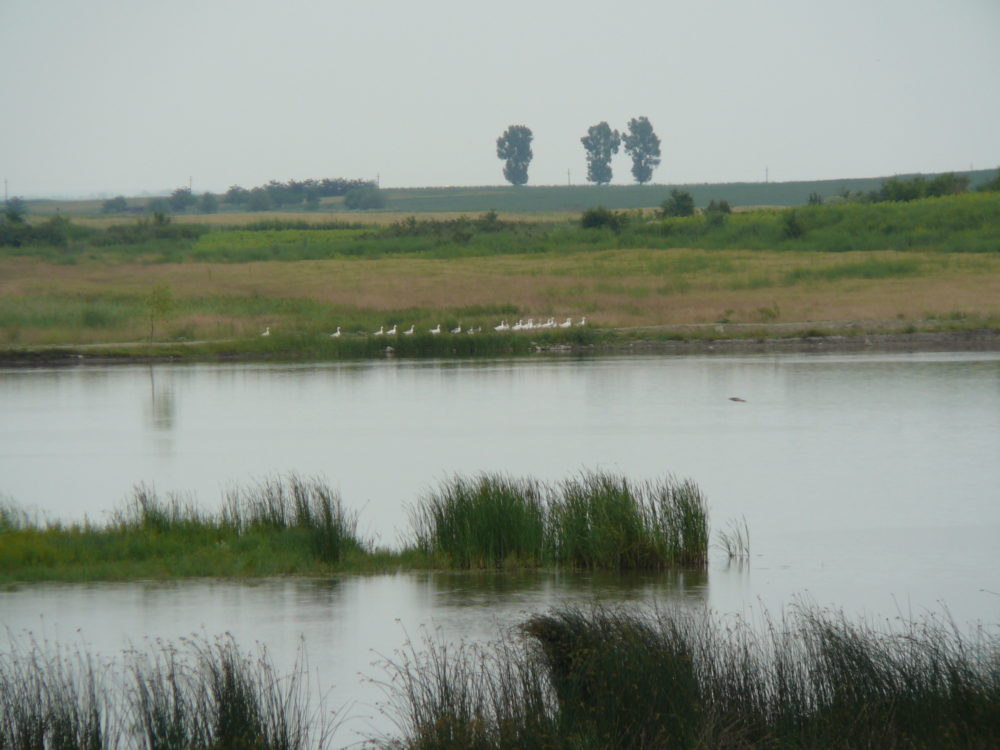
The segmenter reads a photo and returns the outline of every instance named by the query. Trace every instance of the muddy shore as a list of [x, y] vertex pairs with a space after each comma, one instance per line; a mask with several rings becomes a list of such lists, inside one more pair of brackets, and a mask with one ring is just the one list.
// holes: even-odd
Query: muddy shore
[[[641, 336], [624, 341], [611, 341], [589, 345], [556, 344], [537, 347], [536, 352], [552, 354], [606, 354], [617, 355], [631, 353], [679, 355], [706, 354], [814, 353], [1000, 351], [1000, 329], [977, 330], [862, 333], [768, 337], [704, 338], [687, 338], [667, 339]], [[0, 350], [0, 366], [74, 366], [199, 361], [256, 361], [277, 359], [274, 355], [252, 353], [178, 356], [175, 345], [172, 353], [155, 354], [145, 345], [133, 352], [118, 350], [111, 354], [96, 347], [56, 347]]]

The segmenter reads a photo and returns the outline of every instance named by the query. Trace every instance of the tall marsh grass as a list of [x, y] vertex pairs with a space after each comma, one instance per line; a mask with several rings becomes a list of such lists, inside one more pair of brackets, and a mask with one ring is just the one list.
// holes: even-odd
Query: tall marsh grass
[[438, 490], [428, 493], [411, 512], [416, 547], [428, 555], [443, 557], [453, 566], [463, 568], [500, 566], [506, 563], [540, 565], [545, 561], [547, 525], [544, 485], [532, 479], [507, 477], [500, 474], [482, 474], [469, 478], [459, 476], [444, 482]]
[[321, 480], [288, 475], [232, 487], [225, 494], [219, 511], [210, 511], [184, 495], [160, 495], [150, 486], [136, 485], [130, 498], [103, 523], [38, 522], [10, 502], [0, 502], [0, 580], [22, 581], [51, 580], [130, 579], [145, 577], [239, 576], [321, 573], [347, 568], [379, 568], [389, 564], [470, 568], [559, 566], [617, 571], [705, 565], [708, 543], [707, 502], [694, 482], [667, 479], [639, 484], [604, 472], [589, 472], [557, 484], [493, 474], [450, 478], [424, 495], [410, 511], [411, 529], [401, 549], [376, 549], [357, 535], [358, 513], [346, 509], [339, 495]]
[[238, 575], [273, 575], [300, 572], [320, 572], [369, 551], [357, 533], [357, 514], [346, 509], [338, 495], [320, 480], [291, 475], [229, 490], [221, 509], [214, 513], [179, 495], [160, 496], [152, 487], [138, 485], [123, 506], [111, 514], [107, 523], [34, 523], [10, 503], [0, 513], [0, 530], [4, 535], [0, 549], [0, 571], [12, 580], [61, 580]]
[[512, 562], [535, 565], [563, 565], [577, 568], [619, 570], [658, 569], [675, 565], [702, 565], [706, 560], [708, 537], [707, 502], [696, 485], [689, 480], [681, 482], [669, 477], [657, 482], [637, 483], [603, 472], [591, 472], [560, 483], [547, 484], [495, 474], [482, 474], [472, 479], [456, 478], [443, 484], [441, 488], [424, 496], [411, 512], [416, 547], [429, 555], [440, 557], [457, 567], [500, 567]]
[[398, 748], [573, 748], [577, 750], [668, 748], [991, 748], [1000, 740], [1000, 642], [980, 629], [964, 634], [944, 616], [934, 615], [884, 628], [849, 621], [842, 613], [807, 606], [794, 609], [780, 621], [753, 626], [745, 620], [714, 617], [703, 612], [565, 608], [529, 618], [518, 633], [491, 647], [452, 647], [430, 643], [426, 652], [389, 662], [391, 706], [403, 736], [382, 746]]
[[333, 727], [319, 700], [310, 695], [302, 649], [293, 671], [287, 675], [278, 674], [263, 646], [254, 653], [243, 652], [230, 635], [210, 640], [204, 637], [184, 640], [179, 644], [158, 643], [149, 651], [129, 650], [122, 661], [101, 662], [83, 648], [74, 653], [50, 644], [11, 639], [11, 650], [0, 654], [0, 747], [4, 750], [108, 750], [116, 748], [151, 750], [182, 750], [204, 748], [258, 748], [262, 750], [293, 750], [329, 747]]

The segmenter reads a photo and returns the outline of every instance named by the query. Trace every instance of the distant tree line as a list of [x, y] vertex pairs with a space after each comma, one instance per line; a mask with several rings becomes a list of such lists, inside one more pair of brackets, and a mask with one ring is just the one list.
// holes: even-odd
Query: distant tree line
[[247, 189], [237, 185], [232, 185], [222, 197], [223, 203], [253, 211], [258, 211], [299, 206], [310, 208], [317, 208], [322, 197], [343, 197], [355, 190], [378, 187], [374, 181], [357, 179], [351, 180], [340, 178], [332, 179], [326, 178], [321, 180], [290, 181], [283, 183], [273, 180], [265, 185]]
[[[970, 189], [970, 180], [969, 176], [946, 173], [930, 178], [919, 176], [904, 178], [895, 177], [884, 180], [879, 189], [866, 192], [852, 192], [848, 190], [841, 191], [840, 198], [860, 202], [906, 202], [920, 199], [962, 194]], [[1000, 191], [1000, 169], [991, 180], [979, 185], [976, 190], [982, 192]], [[822, 202], [818, 195], [814, 195], [810, 197], [810, 203]]]
[[196, 195], [187, 187], [176, 188], [168, 197], [159, 197], [148, 201], [145, 206], [130, 206], [124, 195], [105, 200], [102, 207], [103, 213], [182, 213], [186, 212], [215, 213], [224, 205], [242, 210], [258, 212], [277, 209], [302, 207], [308, 210], [318, 209], [321, 197], [346, 197], [359, 192], [359, 197], [352, 208], [364, 208], [381, 207], [376, 205], [382, 198], [374, 181], [367, 180], [336, 178], [325, 178], [321, 180], [290, 180], [284, 183], [273, 180], [264, 185], [247, 189], [237, 185], [231, 186], [225, 193], [218, 195], [208, 192]]
[[[651, 180], [653, 171], [660, 163], [660, 141], [647, 117], [643, 116], [629, 120], [626, 133], [613, 130], [605, 120], [589, 128], [587, 135], [581, 138], [587, 161], [587, 180], [596, 184], [606, 184], [611, 181], [613, 174], [611, 166], [612, 157], [623, 147], [632, 160], [632, 174], [637, 183], [644, 184]], [[497, 140], [497, 157], [504, 161], [503, 173], [506, 180], [515, 186], [524, 185], [528, 180], [528, 167], [533, 156], [531, 145], [533, 137], [532, 131], [525, 125], [511, 125]]]

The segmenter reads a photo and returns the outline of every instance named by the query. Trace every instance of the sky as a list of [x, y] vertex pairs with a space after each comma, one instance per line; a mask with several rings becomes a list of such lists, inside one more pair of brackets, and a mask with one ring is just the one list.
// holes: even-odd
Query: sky
[[[601, 120], [622, 131], [632, 117], [647, 116], [662, 143], [662, 160], [652, 179], [661, 184], [826, 179], [1000, 167], [1000, 0], [497, 0], [71, 0], [0, 0], [0, 172], [10, 196], [45, 197], [158, 194], [190, 184], [196, 193], [310, 178], [378, 179], [383, 187], [505, 185], [495, 141], [510, 124], [526, 124], [534, 135], [529, 185], [586, 184], [586, 161], [580, 137]], [[612, 163], [615, 183], [631, 183], [630, 160], [621, 152]]]

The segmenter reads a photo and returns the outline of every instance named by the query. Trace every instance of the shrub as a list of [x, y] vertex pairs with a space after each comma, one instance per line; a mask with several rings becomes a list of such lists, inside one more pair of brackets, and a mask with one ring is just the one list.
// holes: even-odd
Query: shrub
[[627, 217], [622, 213], [611, 211], [603, 207], [589, 208], [581, 215], [581, 228], [588, 229], [608, 228], [617, 233], [627, 224]]
[[782, 217], [782, 225], [784, 237], [790, 239], [798, 239], [805, 235], [805, 229], [802, 225], [795, 210], [793, 209], [785, 212]]
[[998, 169], [997, 174], [990, 180], [979, 185], [977, 190], [983, 192], [993, 192], [1000, 191], [1000, 169]]
[[367, 210], [384, 208], [386, 204], [386, 199], [384, 193], [376, 186], [369, 185], [352, 189], [344, 197], [344, 203], [347, 208], [354, 210]]
[[689, 192], [673, 189], [669, 198], [662, 203], [660, 209], [661, 218], [682, 217], [692, 216], [695, 211], [695, 206], [693, 198]]
[[111, 213], [121, 213], [128, 210], [128, 205], [124, 196], [119, 195], [114, 198], [105, 200], [102, 205], [102, 213], [108, 214]]

